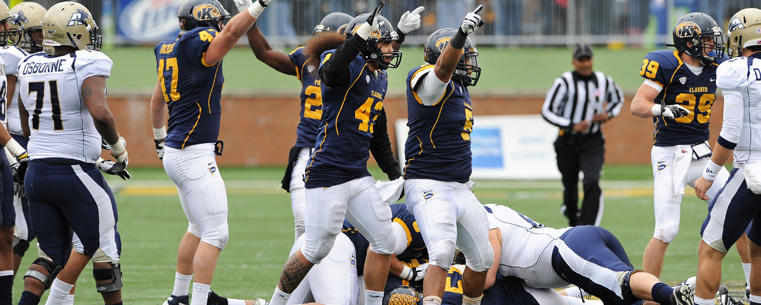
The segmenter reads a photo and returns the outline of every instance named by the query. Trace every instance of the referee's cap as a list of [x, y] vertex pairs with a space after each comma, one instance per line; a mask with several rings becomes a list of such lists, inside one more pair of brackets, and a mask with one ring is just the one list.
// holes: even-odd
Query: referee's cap
[[586, 57], [592, 58], [593, 56], [593, 51], [591, 46], [587, 44], [581, 44], [577, 45], [573, 54], [573, 58], [577, 60], [579, 60], [583, 57], [588, 56]]

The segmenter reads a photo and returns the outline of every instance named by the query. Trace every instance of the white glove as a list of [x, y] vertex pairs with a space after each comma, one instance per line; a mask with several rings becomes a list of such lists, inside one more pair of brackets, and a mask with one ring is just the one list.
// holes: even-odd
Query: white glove
[[680, 105], [674, 105], [662, 106], [657, 104], [652, 107], [651, 111], [654, 116], [662, 116], [666, 118], [673, 119], [680, 118], [685, 116], [691, 113], [691, 111], [687, 109]]
[[96, 163], [97, 167], [102, 171], [107, 174], [111, 175], [115, 175], [125, 180], [129, 179], [132, 177], [126, 169], [128, 161], [126, 158], [124, 162], [114, 162], [109, 160], [105, 160], [99, 157]]
[[413, 268], [411, 268], [405, 265], [402, 271], [399, 276], [404, 279], [410, 281], [419, 281], [423, 280], [429, 264], [425, 263]]
[[379, 16], [382, 9], [386, 2], [382, 1], [380, 3], [369, 16], [366, 22], [360, 25], [356, 32], [356, 34], [360, 36], [363, 40], [368, 40], [372, 33], [379, 28], [378, 20], [377, 16]]
[[470, 34], [475, 31], [479, 28], [484, 25], [482, 18], [479, 13], [484, 5], [479, 5], [473, 12], [469, 12], [465, 17], [460, 27], [461, 31], [466, 34]]
[[264, 10], [271, 2], [271, 0], [257, 0], [252, 3], [251, 0], [233, 0], [235, 5], [239, 12], [248, 11], [253, 18], [258, 18]]
[[423, 6], [419, 6], [419, 7], [412, 11], [406, 11], [401, 17], [397, 26], [398, 30], [405, 35], [411, 32], [420, 28], [421, 24], [421, 18], [420, 13], [425, 9]]

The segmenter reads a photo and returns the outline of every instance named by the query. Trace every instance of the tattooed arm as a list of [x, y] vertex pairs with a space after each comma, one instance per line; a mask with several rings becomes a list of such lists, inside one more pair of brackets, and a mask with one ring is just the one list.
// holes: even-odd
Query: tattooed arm
[[105, 91], [106, 93], [106, 77], [94, 76], [84, 80], [81, 89], [81, 94], [82, 100], [88, 109], [93, 118], [96, 129], [108, 144], [115, 143], [119, 140], [119, 136], [117, 132], [113, 116], [107, 105]]

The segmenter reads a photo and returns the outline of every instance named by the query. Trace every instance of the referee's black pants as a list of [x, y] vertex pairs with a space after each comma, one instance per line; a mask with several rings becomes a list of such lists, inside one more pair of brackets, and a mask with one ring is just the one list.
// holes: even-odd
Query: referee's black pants
[[[580, 135], [566, 133], [559, 136], [554, 143], [558, 168], [562, 176], [563, 189], [563, 203], [565, 207], [565, 215], [569, 220], [569, 226], [584, 225], [594, 225], [598, 217], [602, 193], [599, 183], [602, 167], [604, 163], [605, 143], [602, 133]], [[580, 170], [583, 174], [583, 187], [584, 195], [580, 214], [578, 206], [578, 183]]]

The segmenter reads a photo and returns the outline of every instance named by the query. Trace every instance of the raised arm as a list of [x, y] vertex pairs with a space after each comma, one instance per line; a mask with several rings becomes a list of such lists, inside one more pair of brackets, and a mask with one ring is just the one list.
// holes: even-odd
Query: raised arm
[[[241, 11], [229, 21], [222, 31], [218, 33], [211, 42], [204, 57], [204, 62], [210, 66], [220, 62], [229, 51], [236, 45], [238, 41], [253, 25], [259, 16], [270, 3], [272, 0], [257, 0], [246, 9]], [[236, 0], [236, 7], [241, 1], [245, 2], [249, 0]]]
[[268, 42], [257, 26], [255, 25], [250, 29], [246, 33], [250, 47], [258, 60], [266, 64], [281, 73], [289, 75], [297, 75], [297, 68], [288, 55], [280, 51], [272, 49]]

